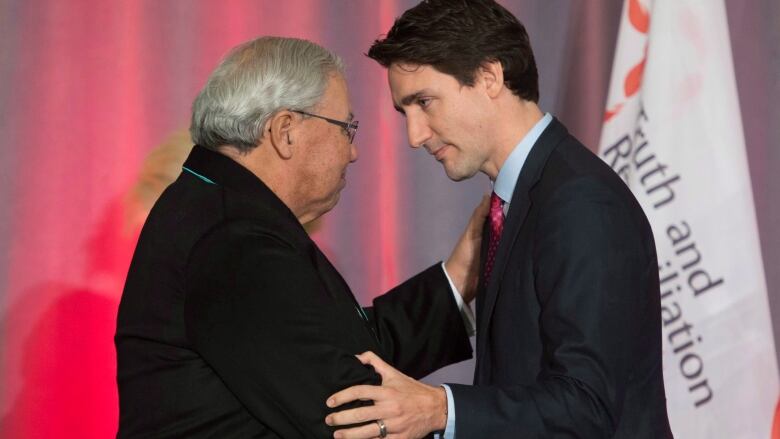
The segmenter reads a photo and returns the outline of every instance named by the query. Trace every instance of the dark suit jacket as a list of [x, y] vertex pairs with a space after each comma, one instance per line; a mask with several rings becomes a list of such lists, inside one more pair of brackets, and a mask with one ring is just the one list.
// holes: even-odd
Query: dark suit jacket
[[411, 376], [420, 377], [447, 364], [471, 357], [471, 350], [460, 313], [440, 266], [432, 267], [374, 301], [374, 307], [364, 314], [343, 279], [311, 240], [291, 212], [257, 177], [229, 158], [196, 146], [184, 166], [216, 183], [212, 184], [186, 171], [164, 192], [146, 220], [133, 258], [119, 310], [116, 340], [120, 405], [119, 437], [225, 437], [298, 438], [332, 437], [333, 430], [324, 424], [326, 397], [353, 384], [381, 382], [378, 375], [358, 362], [354, 355], [371, 349]]
[[457, 438], [592, 438], [659, 439], [671, 437], [666, 410], [662, 366], [658, 266], [652, 231], [642, 209], [624, 183], [612, 170], [567, 132], [561, 123], [554, 119], [533, 147], [518, 178], [498, 248], [491, 278], [477, 296], [477, 357], [474, 386], [451, 385], [455, 404]]

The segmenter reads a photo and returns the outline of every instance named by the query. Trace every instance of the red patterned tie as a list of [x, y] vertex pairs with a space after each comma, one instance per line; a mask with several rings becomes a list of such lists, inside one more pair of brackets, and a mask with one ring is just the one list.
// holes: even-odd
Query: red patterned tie
[[489, 217], [490, 232], [489, 243], [484, 269], [484, 283], [487, 287], [494, 263], [496, 253], [503, 228], [504, 221], [503, 202], [494, 191], [491, 195]]

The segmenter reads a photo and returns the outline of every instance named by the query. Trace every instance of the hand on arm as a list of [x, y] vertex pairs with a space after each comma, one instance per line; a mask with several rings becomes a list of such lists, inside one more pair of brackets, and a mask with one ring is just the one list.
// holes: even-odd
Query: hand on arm
[[[365, 352], [357, 357], [364, 364], [373, 366], [374, 370], [382, 376], [382, 386], [359, 385], [348, 388], [330, 396], [327, 401], [327, 406], [332, 408], [357, 400], [373, 400], [374, 405], [350, 409], [330, 414], [325, 420], [329, 426], [342, 426], [381, 419], [385, 424], [389, 438], [420, 438], [433, 431], [443, 430], [447, 420], [447, 405], [445, 389], [438, 387], [433, 387], [412, 379], [393, 368], [371, 352]], [[378, 436], [378, 426], [374, 422], [363, 426], [335, 431], [334, 437], [342, 439], [373, 438]]]
[[479, 259], [481, 246], [483, 226], [489, 211], [489, 196], [485, 195], [474, 211], [466, 228], [445, 264], [447, 272], [466, 303], [474, 299], [477, 290], [480, 265]]

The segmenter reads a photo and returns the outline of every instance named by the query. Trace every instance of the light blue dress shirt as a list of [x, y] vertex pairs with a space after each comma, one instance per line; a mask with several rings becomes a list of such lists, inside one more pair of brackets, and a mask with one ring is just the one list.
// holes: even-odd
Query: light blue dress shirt
[[[516, 183], [525, 162], [532, 148], [542, 133], [554, 118], [547, 112], [542, 119], [540, 119], [514, 148], [501, 168], [493, 185], [493, 190], [504, 202], [503, 208], [505, 217], [508, 212], [510, 202], [511, 202]], [[442, 384], [445, 390], [447, 398], [447, 422], [443, 436], [439, 435], [440, 438], [447, 439], [453, 439], [456, 437], [455, 432], [455, 422], [456, 414], [454, 400], [450, 387], [446, 384]]]
[[518, 179], [523, 166], [532, 148], [542, 133], [554, 118], [547, 112], [540, 121], [536, 123], [510, 154], [500, 170], [494, 183], [493, 190], [504, 202], [504, 210], [505, 216], [508, 211], [508, 204], [511, 202], [516, 183]]

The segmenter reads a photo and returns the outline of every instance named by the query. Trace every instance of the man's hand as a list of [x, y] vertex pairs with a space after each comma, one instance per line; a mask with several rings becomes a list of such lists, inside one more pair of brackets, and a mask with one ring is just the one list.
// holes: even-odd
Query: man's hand
[[[359, 385], [348, 388], [329, 397], [326, 403], [328, 407], [336, 407], [355, 400], [373, 400], [375, 405], [356, 408], [333, 413], [325, 418], [326, 425], [339, 426], [378, 420], [382, 420], [386, 427], [387, 437], [392, 439], [421, 438], [433, 431], [443, 430], [446, 425], [447, 413], [446, 391], [440, 387], [433, 387], [416, 381], [393, 368], [372, 352], [365, 352], [357, 357], [363, 364], [370, 365], [382, 376], [382, 386]], [[379, 427], [375, 422], [361, 426], [339, 430], [334, 433], [334, 438], [374, 438], [379, 436]]]
[[465, 230], [452, 252], [449, 259], [445, 263], [446, 270], [454, 284], [460, 293], [465, 303], [470, 303], [476, 295], [480, 266], [479, 258], [481, 246], [483, 225], [489, 212], [490, 198], [486, 194], [475, 209]]

